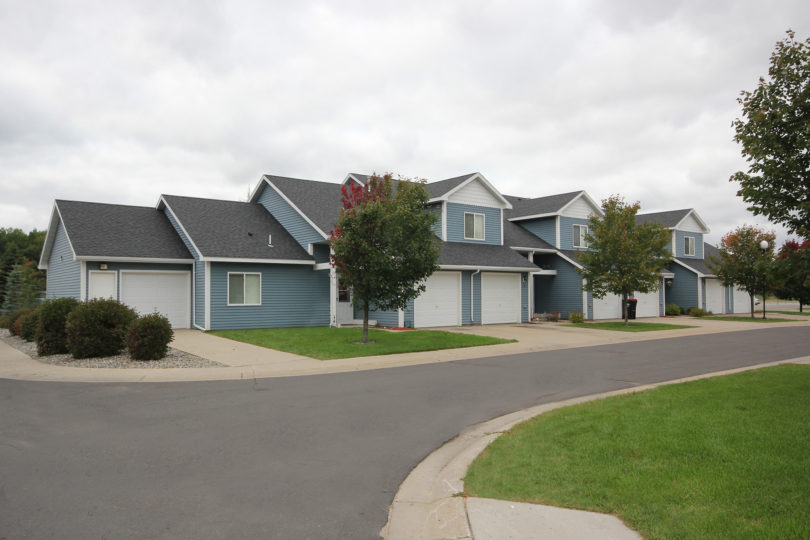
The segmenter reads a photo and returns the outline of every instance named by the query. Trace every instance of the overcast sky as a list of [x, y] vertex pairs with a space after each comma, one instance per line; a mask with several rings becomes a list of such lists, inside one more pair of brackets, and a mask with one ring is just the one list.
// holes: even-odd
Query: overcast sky
[[802, 41], [810, 35], [808, 0], [708, 1], [410, 2], [353, 1], [327, 2], [25, 1], [0, 0], [0, 226], [45, 229], [54, 198], [153, 206], [161, 193], [242, 200], [264, 173], [337, 182], [349, 172], [385, 172], [437, 180], [478, 170], [504, 194], [539, 196], [583, 189], [598, 201], [614, 193], [641, 202], [643, 212], [695, 207], [713, 231], [706, 239], [715, 244], [724, 233], [743, 223], [766, 224], [747, 212], [728, 176], [745, 166], [733, 137], [732, 120], [740, 115], [738, 92], [753, 89], [766, 72], [774, 45], [791, 27]]

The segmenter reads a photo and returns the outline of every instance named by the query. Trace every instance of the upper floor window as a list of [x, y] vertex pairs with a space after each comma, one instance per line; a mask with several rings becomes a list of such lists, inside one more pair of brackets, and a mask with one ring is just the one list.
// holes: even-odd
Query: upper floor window
[[587, 244], [586, 237], [588, 233], [588, 226], [584, 225], [573, 225], [573, 247], [578, 248], [586, 248]]
[[687, 256], [695, 256], [695, 237], [685, 236], [684, 239], [684, 254]]
[[485, 239], [484, 226], [484, 214], [468, 213], [464, 212], [464, 239], [483, 240]]
[[228, 305], [261, 305], [261, 275], [258, 273], [228, 273]]

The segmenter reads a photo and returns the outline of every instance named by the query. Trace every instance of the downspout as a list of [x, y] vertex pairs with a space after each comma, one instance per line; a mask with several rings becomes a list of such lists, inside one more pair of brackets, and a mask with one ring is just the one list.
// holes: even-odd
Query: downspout
[[470, 301], [471, 311], [470, 316], [471, 314], [471, 323], [475, 323], [474, 314], [474, 276], [480, 273], [480, 268], [471, 274]]

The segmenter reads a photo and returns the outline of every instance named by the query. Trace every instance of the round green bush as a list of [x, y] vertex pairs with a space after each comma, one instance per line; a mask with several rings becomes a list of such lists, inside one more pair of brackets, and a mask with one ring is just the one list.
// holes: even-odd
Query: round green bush
[[67, 343], [69, 351], [74, 358], [87, 358], [111, 356], [117, 355], [124, 349], [127, 328], [137, 317], [135, 311], [120, 302], [110, 299], [93, 299], [78, 305], [68, 316], [66, 322]]
[[571, 323], [583, 323], [585, 319], [584, 314], [580, 311], [573, 311], [569, 313], [569, 319]]
[[682, 314], [682, 312], [680, 306], [676, 304], [672, 303], [673, 304], [667, 304], [665, 310], [665, 314], [668, 316], [678, 316]]
[[157, 360], [164, 357], [168, 349], [168, 345], [173, 338], [173, 331], [167, 318], [157, 313], [139, 317], [130, 325], [127, 334], [127, 346], [133, 359], [140, 360]]
[[67, 297], [58, 299], [46, 300], [39, 308], [39, 323], [37, 331], [37, 351], [40, 356], [68, 353], [65, 325], [67, 317], [80, 303], [74, 298]]
[[14, 327], [20, 317], [26, 315], [33, 310], [30, 308], [18, 308], [8, 314], [7, 316], [3, 317], [3, 323], [2, 328], [8, 329], [11, 333], [15, 335], [20, 335], [15, 333]]
[[21, 317], [20, 330], [20, 336], [28, 342], [32, 342], [36, 340], [39, 322], [39, 315], [38, 310], [33, 310]]
[[688, 309], [688, 314], [693, 317], [703, 317], [707, 315], [708, 313], [704, 310], [702, 308], [696, 307], [692, 307]]

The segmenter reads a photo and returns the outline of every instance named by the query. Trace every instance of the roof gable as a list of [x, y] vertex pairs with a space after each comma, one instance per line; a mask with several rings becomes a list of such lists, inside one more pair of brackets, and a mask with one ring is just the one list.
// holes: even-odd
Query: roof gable
[[[52, 237], [51, 230], [58, 221], [62, 223], [68, 236], [68, 240], [76, 258], [80, 260], [107, 259], [136, 259], [170, 261], [191, 261], [192, 256], [177, 234], [164, 213], [154, 208], [78, 201], [56, 200], [48, 235]], [[52, 248], [53, 240], [46, 240], [42, 257]]]
[[[286, 262], [312, 263], [313, 259], [293, 238], [264, 207], [256, 203], [162, 195], [159, 207], [167, 206], [199, 252], [203, 260], [228, 259], [252, 260]], [[272, 238], [272, 245], [268, 242]]]
[[[572, 192], [528, 199], [514, 196], [509, 196], [506, 198], [512, 202], [513, 209], [506, 214], [510, 221], [516, 221], [534, 219], [559, 215], [564, 208], [573, 202], [584, 194], [591, 203], [595, 205], [583, 190]], [[601, 209], [599, 209], [599, 215], [601, 215]]]
[[328, 233], [333, 229], [339, 215], [339, 211], [342, 206], [341, 184], [268, 175], [264, 175], [261, 182], [251, 197], [250, 202], [257, 201], [263, 189], [268, 188], [275, 189], [292, 207], [303, 218], [313, 226], [324, 239], [328, 239]]
[[660, 212], [640, 214], [635, 217], [638, 224], [651, 222], [658, 223], [669, 229], [677, 229], [692, 232], [700, 232], [705, 234], [711, 232], [706, 224], [693, 208]]
[[451, 200], [455, 195], [459, 195], [468, 186], [474, 182], [478, 182], [480, 186], [490, 194], [494, 200], [496, 207], [504, 209], [508, 209], [512, 208], [511, 203], [479, 172], [426, 184], [426, 189], [430, 197], [429, 202], [438, 202]]

